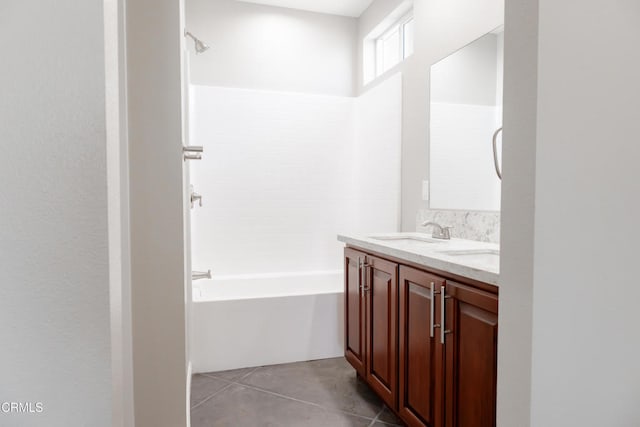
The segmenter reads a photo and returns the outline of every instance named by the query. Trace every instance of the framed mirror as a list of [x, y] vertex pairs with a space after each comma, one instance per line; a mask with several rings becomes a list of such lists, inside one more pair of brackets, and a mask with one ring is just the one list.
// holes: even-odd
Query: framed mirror
[[430, 101], [430, 209], [443, 209], [485, 211], [500, 211], [501, 180], [498, 175], [501, 159], [501, 133], [496, 131], [502, 128], [503, 62], [504, 30], [501, 26], [431, 66]]

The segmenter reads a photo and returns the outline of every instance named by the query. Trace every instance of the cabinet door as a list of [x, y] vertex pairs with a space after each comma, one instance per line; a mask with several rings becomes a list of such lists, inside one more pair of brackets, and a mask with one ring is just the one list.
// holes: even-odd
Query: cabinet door
[[356, 370], [359, 375], [364, 378], [366, 374], [365, 369], [365, 307], [364, 294], [362, 284], [362, 269], [365, 259], [365, 254], [349, 248], [345, 248], [345, 291], [344, 295], [345, 307], [345, 356], [347, 360]]
[[443, 347], [440, 340], [437, 322], [440, 318], [440, 310], [438, 294], [445, 280], [425, 272], [404, 266], [400, 266], [399, 294], [400, 298], [399, 311], [399, 414], [410, 427], [424, 427], [443, 426]]
[[364, 283], [366, 295], [367, 321], [367, 347], [366, 378], [369, 384], [390, 407], [397, 409], [397, 350], [398, 344], [397, 335], [397, 317], [398, 291], [397, 287], [398, 265], [394, 263], [372, 256], [367, 256], [367, 263], [365, 269]]
[[466, 286], [448, 281], [443, 289], [443, 293], [448, 297], [445, 301], [445, 327], [448, 332], [445, 336], [445, 401], [446, 407], [445, 418], [447, 427], [495, 427], [496, 423], [497, 340], [498, 336], [498, 296]]

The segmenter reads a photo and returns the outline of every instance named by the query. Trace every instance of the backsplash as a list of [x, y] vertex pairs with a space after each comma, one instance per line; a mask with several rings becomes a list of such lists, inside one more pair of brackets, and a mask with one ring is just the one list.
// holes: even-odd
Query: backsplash
[[426, 221], [432, 221], [444, 226], [452, 226], [451, 237], [485, 242], [500, 243], [500, 212], [494, 212], [468, 211], [421, 209], [418, 213], [416, 220], [416, 230], [421, 232], [432, 233], [432, 227], [422, 227], [421, 224]]

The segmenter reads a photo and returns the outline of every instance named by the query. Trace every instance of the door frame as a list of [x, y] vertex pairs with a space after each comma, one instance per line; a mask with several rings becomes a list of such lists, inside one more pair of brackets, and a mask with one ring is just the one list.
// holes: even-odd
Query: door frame
[[104, 0], [105, 66], [107, 130], [107, 184], [109, 196], [109, 241], [112, 343], [112, 425], [120, 426], [148, 425], [174, 427], [189, 426], [188, 387], [188, 356], [186, 322], [187, 286], [182, 150], [181, 54], [184, 8], [183, 1], [165, 0]]
[[131, 289], [130, 219], [129, 210], [129, 169], [127, 117], [125, 10], [125, 0], [105, 0], [103, 5], [104, 17], [104, 42], [105, 96], [108, 214], [109, 291], [110, 297], [111, 370], [112, 384], [112, 426], [135, 427], [134, 406]]

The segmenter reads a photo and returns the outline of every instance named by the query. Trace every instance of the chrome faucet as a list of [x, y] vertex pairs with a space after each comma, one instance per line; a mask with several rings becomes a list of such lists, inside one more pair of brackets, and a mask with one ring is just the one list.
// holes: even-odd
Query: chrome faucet
[[451, 239], [450, 230], [454, 227], [444, 227], [434, 222], [428, 221], [422, 223], [422, 227], [433, 226], [435, 230], [433, 231], [432, 238], [438, 239], [449, 240]]

